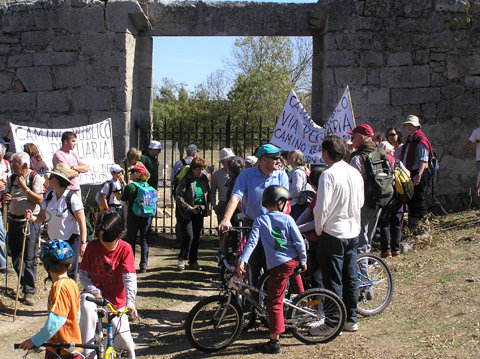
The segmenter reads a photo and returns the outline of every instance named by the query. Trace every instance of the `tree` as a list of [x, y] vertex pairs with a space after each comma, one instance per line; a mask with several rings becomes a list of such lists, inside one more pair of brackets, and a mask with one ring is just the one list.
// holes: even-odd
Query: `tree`
[[[229, 65], [236, 75], [232, 88], [228, 94], [228, 98], [233, 104], [236, 113], [243, 113], [252, 125], [258, 123], [259, 118], [263, 119], [266, 125], [274, 126], [274, 118], [279, 115], [291, 88], [307, 90], [309, 95], [311, 87], [304, 85], [312, 82], [306, 80], [310, 69], [311, 75], [311, 40], [309, 45], [308, 41], [299, 41], [293, 42], [289, 37], [244, 37], [237, 40], [233, 52], [233, 61]], [[303, 91], [299, 91], [302, 95]]]

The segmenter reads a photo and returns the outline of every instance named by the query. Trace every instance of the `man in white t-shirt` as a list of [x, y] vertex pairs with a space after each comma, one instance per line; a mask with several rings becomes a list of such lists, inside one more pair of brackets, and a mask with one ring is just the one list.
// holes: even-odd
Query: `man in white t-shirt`
[[53, 159], [53, 167], [59, 163], [66, 165], [71, 170], [70, 179], [73, 184], [67, 188], [75, 191], [80, 191], [79, 174], [88, 172], [88, 167], [85, 163], [81, 162], [76, 152], [73, 151], [76, 145], [77, 137], [75, 133], [67, 131], [62, 134], [62, 147], [54, 154]]
[[466, 149], [469, 150], [475, 148], [476, 148], [476, 164], [477, 174], [480, 170], [480, 127], [475, 129], [474, 129], [471, 135], [468, 140], [469, 141], [467, 145], [466, 144]]

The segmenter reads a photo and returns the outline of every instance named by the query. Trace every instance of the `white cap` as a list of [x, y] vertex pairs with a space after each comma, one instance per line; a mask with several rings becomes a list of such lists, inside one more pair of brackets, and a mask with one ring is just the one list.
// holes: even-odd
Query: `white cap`
[[148, 148], [151, 149], [153, 149], [162, 150], [162, 146], [160, 142], [158, 141], [152, 140], [150, 143]]
[[413, 115], [409, 115], [406, 120], [403, 124], [404, 127], [407, 124], [411, 124], [413, 126], [417, 127], [421, 127], [418, 116]]
[[257, 161], [258, 160], [256, 156], [248, 156], [245, 158], [245, 162], [247, 162], [253, 165], [255, 165]]
[[385, 153], [391, 153], [389, 152], [394, 151], [394, 146], [392, 145], [387, 141], [381, 141], [383, 142], [379, 143], [377, 147], [380, 149], [385, 151]]
[[230, 158], [235, 156], [233, 152], [230, 148], [222, 148], [219, 152], [219, 161], [222, 161]]
[[114, 164], [110, 166], [110, 170], [111, 174], [113, 172], [117, 173], [119, 172], [123, 172], [122, 166], [121, 168], [118, 164]]

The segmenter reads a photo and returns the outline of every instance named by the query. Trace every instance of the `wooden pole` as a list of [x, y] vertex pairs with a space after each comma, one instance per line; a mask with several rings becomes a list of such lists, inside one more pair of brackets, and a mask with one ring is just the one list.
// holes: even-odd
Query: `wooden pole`
[[21, 257], [20, 268], [18, 276], [17, 292], [16, 293], [15, 305], [14, 312], [13, 321], [15, 321], [16, 316], [17, 306], [20, 288], [20, 284], [22, 275], [23, 265], [25, 246], [26, 242], [26, 238], [28, 230], [29, 220], [27, 219], [25, 223], [24, 234], [23, 240]]

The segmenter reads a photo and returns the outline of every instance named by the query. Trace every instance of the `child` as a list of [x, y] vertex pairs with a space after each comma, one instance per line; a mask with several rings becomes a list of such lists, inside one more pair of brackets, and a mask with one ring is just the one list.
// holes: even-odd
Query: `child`
[[110, 166], [110, 170], [112, 177], [112, 179], [104, 183], [101, 189], [100, 193], [102, 197], [103, 205], [105, 212], [116, 212], [123, 216], [123, 208], [120, 199], [122, 191], [126, 184], [124, 180], [123, 173], [123, 169], [119, 165], [115, 164]]
[[[60, 240], [49, 240], [43, 247], [41, 253], [40, 258], [53, 283], [48, 299], [48, 318], [43, 328], [30, 339], [20, 344], [20, 348], [27, 350], [40, 345], [46, 342], [53, 343], [82, 343], [79, 324], [80, 304], [80, 295], [76, 282], [67, 276], [67, 271], [73, 260], [73, 251], [68, 242]], [[75, 348], [75, 352], [69, 352], [62, 348], [59, 357], [52, 348], [47, 347], [45, 358], [48, 359], [59, 358], [80, 359], [81, 355], [79, 352], [82, 348]]]
[[[279, 340], [279, 335], [285, 331], [283, 309], [283, 299], [286, 288], [288, 277], [293, 274], [296, 268], [301, 266], [303, 271], [307, 270], [306, 259], [307, 261], [305, 243], [292, 217], [284, 213], [290, 194], [288, 190], [278, 185], [272, 185], [265, 189], [262, 196], [262, 204], [269, 212], [256, 218], [250, 235], [236, 272], [240, 276], [246, 272], [245, 265], [256, 246], [260, 237], [261, 238], [266, 257], [267, 267], [270, 272], [268, 283], [267, 301], [270, 341], [255, 347], [261, 352], [274, 354], [282, 352]], [[291, 282], [293, 293], [299, 293], [304, 292], [301, 278], [298, 274]]]

